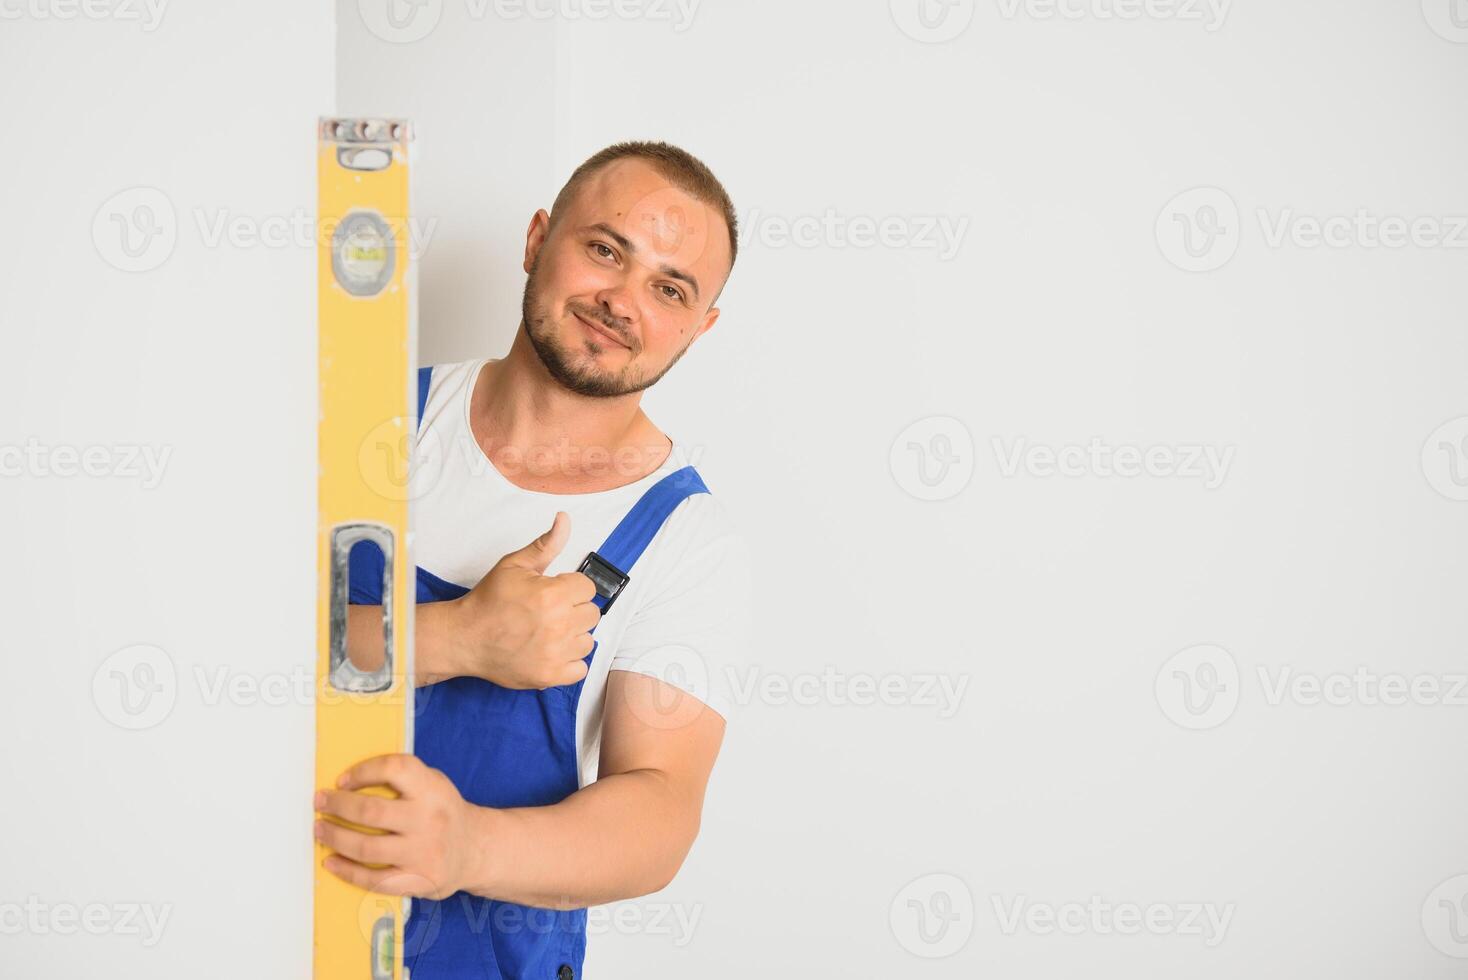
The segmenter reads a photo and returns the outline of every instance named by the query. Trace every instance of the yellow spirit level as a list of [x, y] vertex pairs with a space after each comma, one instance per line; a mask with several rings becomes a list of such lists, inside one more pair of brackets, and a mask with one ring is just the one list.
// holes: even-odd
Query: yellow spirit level
[[[411, 130], [407, 121], [386, 119], [323, 119], [318, 130], [319, 499], [316, 694], [316, 787], [332, 788], [343, 771], [373, 756], [412, 751], [413, 713], [412, 661], [414, 570], [409, 553], [409, 465], [416, 412], [416, 290], [408, 229]], [[314, 848], [314, 980], [407, 980], [402, 965], [403, 929], [409, 907], [406, 899], [371, 893], [343, 881], [321, 867], [328, 850], [319, 843]], [[382, 607], [384, 660], [374, 671], [361, 670], [347, 657], [348, 557], [358, 542], [377, 546], [383, 554]]]

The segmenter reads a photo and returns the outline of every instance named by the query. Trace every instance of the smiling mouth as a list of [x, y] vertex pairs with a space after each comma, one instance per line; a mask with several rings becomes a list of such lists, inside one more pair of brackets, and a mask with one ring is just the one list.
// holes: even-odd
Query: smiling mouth
[[573, 312], [573, 315], [595, 333], [610, 343], [630, 349], [629, 345], [624, 342], [616, 335], [603, 325]]

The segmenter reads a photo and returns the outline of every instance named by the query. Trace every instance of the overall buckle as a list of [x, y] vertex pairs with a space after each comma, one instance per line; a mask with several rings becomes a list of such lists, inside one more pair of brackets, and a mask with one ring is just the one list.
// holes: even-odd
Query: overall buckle
[[576, 570], [586, 575], [594, 582], [597, 596], [604, 600], [600, 604], [601, 615], [605, 615], [616, 598], [630, 581], [630, 577], [594, 551], [591, 551]]

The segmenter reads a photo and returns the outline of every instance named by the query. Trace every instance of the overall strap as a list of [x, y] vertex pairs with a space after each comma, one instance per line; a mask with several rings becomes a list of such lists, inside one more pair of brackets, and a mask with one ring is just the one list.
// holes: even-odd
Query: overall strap
[[417, 414], [415, 420], [415, 431], [420, 428], [423, 414], [425, 409], [431, 381], [432, 366], [418, 368], [417, 377]]
[[694, 467], [690, 465], [670, 473], [646, 491], [610, 534], [596, 553], [601, 559], [627, 575], [670, 515], [683, 500], [696, 493], [709, 493], [708, 488]]

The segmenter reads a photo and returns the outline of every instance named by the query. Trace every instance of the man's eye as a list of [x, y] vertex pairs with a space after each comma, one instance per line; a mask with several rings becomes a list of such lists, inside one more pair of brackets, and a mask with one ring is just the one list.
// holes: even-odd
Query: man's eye
[[593, 249], [596, 250], [597, 254], [602, 257], [612, 257], [614, 254], [611, 248], [602, 243], [598, 242], [592, 245]]
[[661, 287], [665, 292], [665, 296], [670, 299], [678, 300], [682, 300], [682, 292], [675, 287], [665, 285]]

